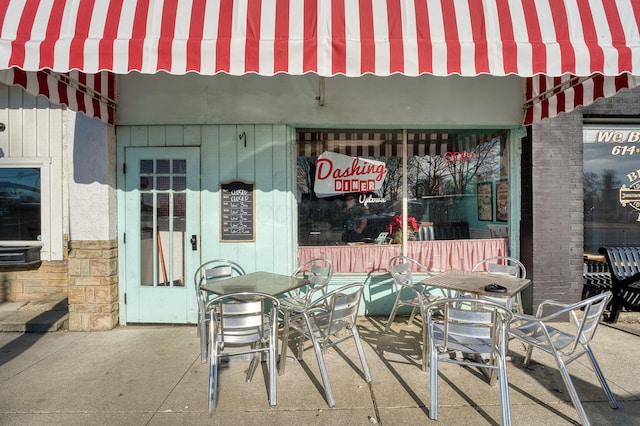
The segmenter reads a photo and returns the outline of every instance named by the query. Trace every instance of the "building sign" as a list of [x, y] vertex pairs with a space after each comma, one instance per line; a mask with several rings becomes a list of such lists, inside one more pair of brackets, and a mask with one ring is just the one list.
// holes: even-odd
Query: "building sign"
[[384, 162], [357, 157], [353, 157], [333, 152], [326, 151], [319, 156], [315, 163], [316, 167], [314, 187], [314, 191], [317, 197], [326, 197], [353, 192], [376, 192], [381, 188], [387, 173], [387, 169]]
[[636, 221], [640, 223], [640, 169], [639, 169], [626, 175], [628, 181], [628, 185], [623, 183], [619, 191], [619, 202], [624, 208], [628, 205], [639, 213]]
[[[637, 166], [640, 162], [640, 126], [585, 126], [584, 133], [584, 141], [607, 146], [603, 151], [611, 160], [611, 165], [608, 169], [612, 174], [614, 170], [622, 173], [618, 179], [621, 181], [618, 193], [618, 201], [622, 207], [630, 207], [640, 212], [640, 170]], [[636, 220], [640, 223], [640, 214]], [[632, 157], [633, 161], [629, 162]]]
[[584, 247], [586, 252], [596, 253], [599, 247], [609, 245], [636, 245], [640, 239], [640, 124], [586, 123], [583, 128], [583, 168], [584, 178], [583, 182], [584, 200]]

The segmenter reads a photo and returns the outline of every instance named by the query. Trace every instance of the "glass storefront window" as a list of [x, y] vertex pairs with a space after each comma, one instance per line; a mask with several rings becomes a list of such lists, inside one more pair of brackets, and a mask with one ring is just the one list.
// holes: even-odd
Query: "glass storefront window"
[[621, 246], [638, 245], [640, 241], [640, 125], [589, 124], [584, 126], [583, 132], [584, 216], [584, 253], [597, 253], [600, 246]]
[[41, 169], [29, 167], [0, 167], [0, 240], [9, 241], [41, 241]]
[[[406, 222], [402, 217], [403, 179], [407, 182], [408, 217], [406, 221], [409, 241], [457, 239], [476, 239], [507, 236], [509, 193], [507, 143], [507, 132], [500, 130], [459, 130], [407, 131], [407, 164], [405, 177], [402, 164], [403, 131], [343, 130], [301, 130], [297, 132], [298, 159], [297, 166], [298, 240], [300, 246], [351, 245], [399, 242], [400, 226]], [[386, 175], [379, 188], [344, 184], [333, 193], [319, 194], [314, 191], [316, 177], [325, 172], [318, 172], [318, 159], [326, 151], [383, 163], [386, 169]]]

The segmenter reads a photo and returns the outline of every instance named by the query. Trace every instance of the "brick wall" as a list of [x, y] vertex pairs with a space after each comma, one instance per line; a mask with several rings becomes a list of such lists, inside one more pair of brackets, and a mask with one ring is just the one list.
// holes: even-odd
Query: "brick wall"
[[600, 100], [588, 107], [533, 125], [531, 149], [532, 169], [531, 176], [532, 224], [531, 265], [528, 271], [534, 285], [533, 294], [533, 304], [534, 310], [543, 299], [554, 299], [567, 302], [577, 302], [581, 297], [582, 284], [583, 224], [582, 128], [584, 115], [633, 116], [640, 116], [640, 88], [630, 91], [626, 90], [611, 98]]
[[69, 257], [69, 331], [86, 331], [109, 330], [115, 327], [118, 323], [118, 296], [117, 241], [71, 241]]

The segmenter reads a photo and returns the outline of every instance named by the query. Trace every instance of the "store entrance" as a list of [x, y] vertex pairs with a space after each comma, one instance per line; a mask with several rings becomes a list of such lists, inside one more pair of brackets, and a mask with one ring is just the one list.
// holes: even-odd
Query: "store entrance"
[[125, 281], [124, 286], [126, 319], [127, 323], [194, 323], [197, 319], [197, 306], [192, 276], [199, 263], [200, 227], [200, 179], [199, 148], [190, 147], [164, 148], [127, 148], [125, 154], [126, 162], [125, 185], [125, 209], [126, 213], [125, 232]]

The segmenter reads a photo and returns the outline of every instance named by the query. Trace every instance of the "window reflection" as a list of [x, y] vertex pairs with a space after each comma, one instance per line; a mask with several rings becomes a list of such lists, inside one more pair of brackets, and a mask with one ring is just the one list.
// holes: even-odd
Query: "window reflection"
[[186, 159], [158, 159], [156, 160], [140, 160], [139, 188], [140, 192], [140, 218], [141, 230], [140, 253], [141, 285], [167, 287], [186, 286], [184, 261], [186, 249], [185, 243], [186, 213], [186, 170]]
[[[297, 132], [298, 143], [297, 180], [299, 237], [299, 245], [344, 245], [380, 243], [386, 231], [386, 242], [400, 242], [394, 237], [403, 221], [399, 219], [402, 211], [402, 131], [377, 132], [373, 131], [335, 131], [303, 129]], [[487, 238], [494, 236], [494, 229], [506, 228], [508, 217], [508, 161], [506, 149], [507, 132], [494, 130], [476, 131], [408, 131], [407, 135], [408, 239], [413, 240]], [[386, 178], [378, 190], [366, 192], [353, 191], [324, 196], [314, 192], [318, 157], [327, 151], [383, 162], [387, 170]]]
[[584, 226], [584, 253], [597, 253], [600, 246], [623, 246], [636, 245], [640, 239], [640, 143], [640, 133], [638, 126], [606, 125], [585, 125], [584, 132], [583, 156]]
[[0, 168], [0, 239], [8, 241], [36, 241], [41, 240], [41, 170], [37, 168]]

